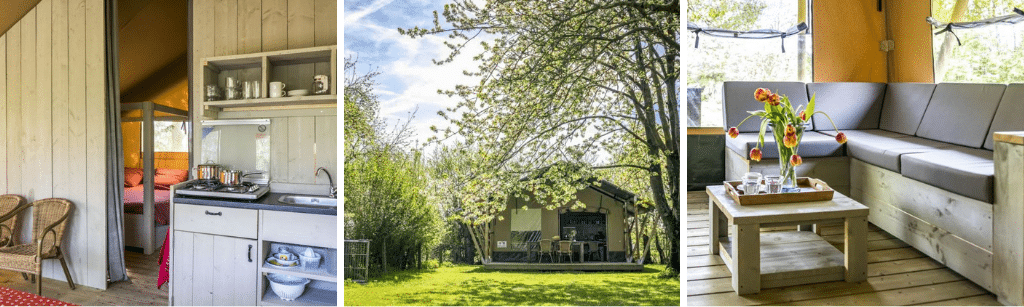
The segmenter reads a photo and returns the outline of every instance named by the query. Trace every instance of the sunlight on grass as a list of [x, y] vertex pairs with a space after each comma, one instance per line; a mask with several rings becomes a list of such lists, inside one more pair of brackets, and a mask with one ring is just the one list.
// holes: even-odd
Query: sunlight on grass
[[647, 265], [644, 271], [639, 273], [605, 272], [574, 273], [568, 272], [517, 272], [486, 270], [478, 266], [443, 267], [433, 270], [405, 271], [372, 281], [365, 285], [349, 282], [344, 284], [344, 303], [348, 306], [417, 305], [469, 305], [492, 306], [539, 305], [591, 305], [634, 306], [639, 305], [676, 306], [680, 304], [680, 282], [678, 278], [658, 278], [658, 274], [665, 268], [660, 265]]

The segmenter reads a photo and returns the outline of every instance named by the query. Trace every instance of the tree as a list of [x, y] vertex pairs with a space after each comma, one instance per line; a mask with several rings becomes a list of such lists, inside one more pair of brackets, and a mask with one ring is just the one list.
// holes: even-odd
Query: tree
[[[442, 130], [435, 127], [441, 140], [457, 135], [463, 138], [466, 145], [480, 148], [478, 172], [466, 183], [469, 192], [478, 194], [463, 205], [488, 207], [503, 200], [499, 195], [513, 195], [527, 199], [532, 195], [555, 206], [564, 205], [597, 169], [631, 168], [647, 176], [656, 205], [667, 230], [672, 252], [670, 266], [679, 272], [679, 140], [680, 134], [678, 92], [679, 21], [680, 7], [678, 0], [617, 1], [585, 0], [551, 2], [497, 0], [480, 7], [469, 1], [455, 1], [444, 6], [443, 16], [450, 27], [442, 27], [436, 10], [433, 29], [399, 29], [400, 33], [414, 37], [436, 34], [448, 34], [449, 57], [434, 62], [440, 65], [451, 62], [473, 40], [494, 37], [493, 41], [481, 41], [484, 52], [473, 57], [479, 62], [478, 71], [464, 73], [481, 78], [480, 84], [458, 86], [441, 92], [461, 99], [457, 106], [438, 113], [450, 120], [452, 126]], [[639, 164], [595, 163], [598, 152], [613, 139], [632, 138], [642, 144], [645, 158]], [[517, 180], [544, 167], [563, 165], [532, 180]], [[498, 213], [483, 209], [482, 214], [491, 215]]]
[[344, 104], [345, 110], [345, 144], [344, 187], [346, 238], [359, 239], [370, 239], [372, 244], [370, 258], [382, 260], [372, 263], [373, 273], [377, 273], [381, 267], [410, 268], [414, 266], [424, 246], [428, 249], [436, 241], [438, 212], [428, 203], [425, 191], [427, 180], [419, 152], [405, 148], [401, 140], [410, 134], [406, 127], [393, 132], [385, 131], [377, 113], [379, 102], [373, 93], [376, 71], [361, 75], [355, 71], [356, 60], [346, 59], [346, 75]]

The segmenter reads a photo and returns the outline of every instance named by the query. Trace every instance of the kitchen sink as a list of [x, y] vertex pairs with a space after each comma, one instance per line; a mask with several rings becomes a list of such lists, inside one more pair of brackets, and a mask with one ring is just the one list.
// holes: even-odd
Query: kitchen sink
[[287, 195], [279, 197], [278, 201], [285, 204], [303, 206], [333, 208], [337, 208], [337, 199], [325, 197], [297, 196], [293, 195]]

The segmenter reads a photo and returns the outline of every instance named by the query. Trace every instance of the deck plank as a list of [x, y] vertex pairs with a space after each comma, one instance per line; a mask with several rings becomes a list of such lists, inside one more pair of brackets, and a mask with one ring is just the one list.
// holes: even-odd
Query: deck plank
[[[985, 306], [999, 305], [994, 295], [872, 224], [868, 227], [868, 278], [865, 282], [851, 283], [840, 281], [766, 289], [755, 295], [739, 296], [734, 293], [731, 281], [731, 274], [718, 255], [708, 255], [707, 195], [703, 191], [688, 192], [687, 231], [687, 304], [692, 305], [937, 305]], [[843, 229], [841, 225], [826, 225], [821, 228], [821, 234], [829, 243], [841, 249], [843, 244]], [[785, 229], [762, 229], [762, 232], [780, 231]]]

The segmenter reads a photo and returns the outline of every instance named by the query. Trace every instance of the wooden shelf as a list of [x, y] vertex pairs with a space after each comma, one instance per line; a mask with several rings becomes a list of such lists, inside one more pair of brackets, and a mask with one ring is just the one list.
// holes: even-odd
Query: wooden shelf
[[264, 306], [337, 306], [337, 292], [323, 289], [314, 288], [307, 286], [305, 292], [293, 301], [287, 301], [280, 298], [271, 288], [268, 281], [268, 285], [264, 295], [261, 300], [260, 304]]
[[208, 101], [203, 103], [208, 107], [221, 109], [228, 108], [251, 107], [291, 106], [294, 105], [316, 105], [337, 104], [338, 99], [337, 95], [310, 95], [308, 96], [285, 97], [275, 98], [243, 99], [237, 100]]
[[288, 84], [287, 90], [306, 89], [312, 92], [310, 84], [314, 75], [328, 75], [330, 94], [293, 97], [248, 99], [213, 101], [203, 101], [201, 113], [206, 119], [217, 119], [222, 109], [234, 109], [228, 111], [255, 111], [285, 108], [316, 108], [336, 106], [338, 97], [337, 90], [338, 81], [337, 68], [337, 45], [315, 47], [203, 58], [204, 73], [200, 77], [201, 86], [211, 85], [218, 85], [223, 89], [226, 77], [244, 81], [259, 81], [259, 89], [263, 96], [268, 96], [269, 82], [280, 81]]
[[[337, 250], [332, 248], [327, 248], [275, 242], [267, 241], [263, 241], [270, 244], [266, 247], [268, 254], [273, 253], [279, 247], [285, 247], [297, 255], [303, 252], [307, 247], [311, 248], [317, 253], [321, 255], [321, 262], [319, 267], [315, 270], [307, 270], [300, 266], [288, 268], [278, 268], [268, 264], [264, 261], [259, 269], [262, 275], [269, 273], [276, 273], [301, 277], [328, 282], [337, 282]], [[263, 259], [270, 257], [269, 255], [264, 255]]]

